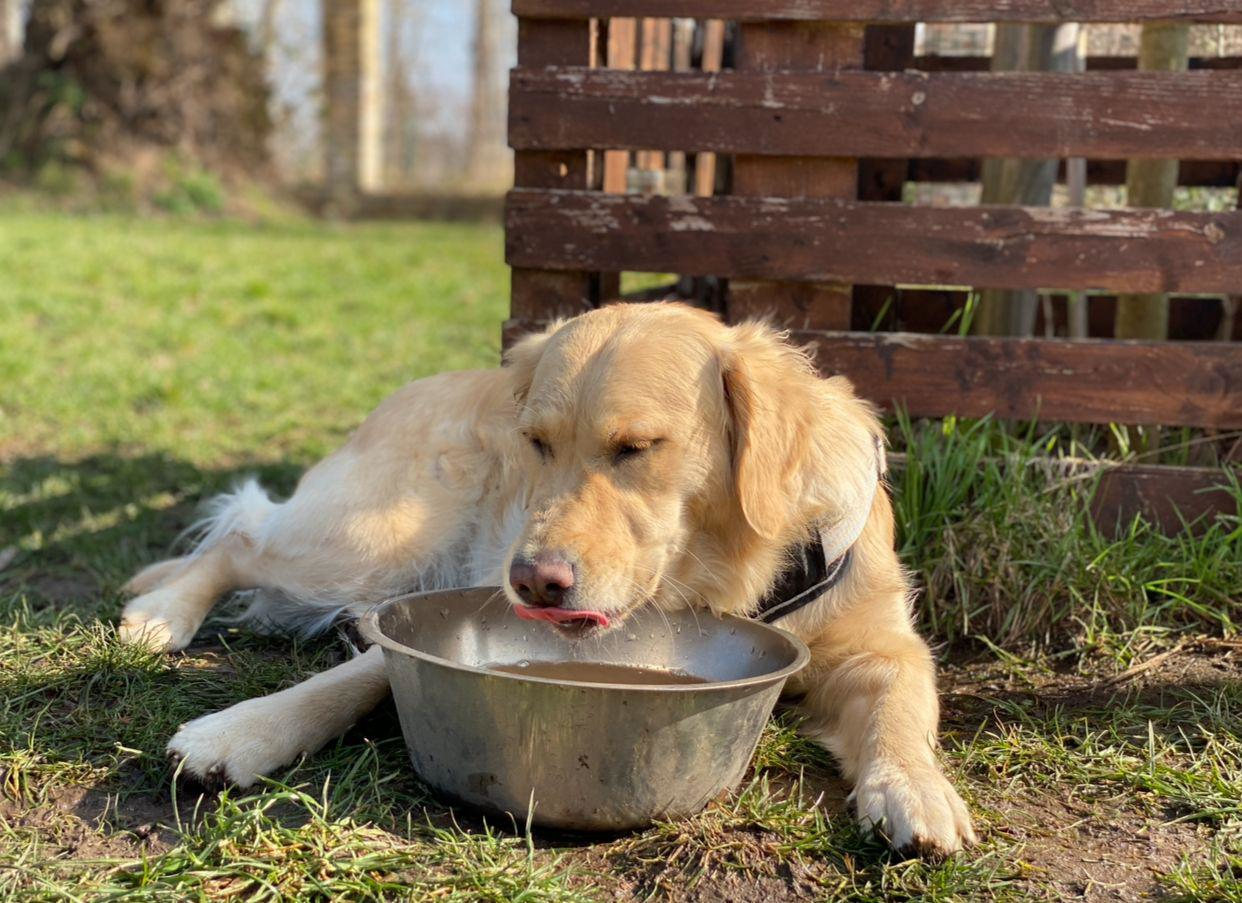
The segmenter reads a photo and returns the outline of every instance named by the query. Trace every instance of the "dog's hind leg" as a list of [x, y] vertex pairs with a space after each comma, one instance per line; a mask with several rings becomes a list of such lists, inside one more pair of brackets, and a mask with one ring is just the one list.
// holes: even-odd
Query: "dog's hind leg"
[[156, 650], [177, 651], [187, 646], [217, 601], [232, 591], [252, 587], [260, 568], [256, 566], [256, 547], [263, 522], [277, 507], [253, 481], [213, 501], [211, 514], [205, 522], [206, 532], [192, 555], [157, 563], [143, 570], [131, 580], [129, 586], [140, 594], [124, 607], [118, 632], [123, 642], [145, 645]]
[[187, 646], [217, 601], [231, 591], [241, 588], [230, 543], [226, 542], [196, 556], [174, 577], [130, 601], [123, 610], [118, 632], [123, 642], [145, 645], [156, 650], [177, 651]]
[[306, 754], [310, 754], [343, 733], [384, 698], [389, 689], [381, 647], [375, 646], [357, 657], [285, 690], [245, 701], [184, 724], [168, 744], [167, 752], [182, 763], [183, 771], [200, 780], [222, 779], [243, 787]]
[[180, 556], [156, 562], [145, 567], [132, 577], [122, 588], [125, 593], [135, 596], [149, 593], [170, 580], [182, 570], [191, 560], [191, 556]]

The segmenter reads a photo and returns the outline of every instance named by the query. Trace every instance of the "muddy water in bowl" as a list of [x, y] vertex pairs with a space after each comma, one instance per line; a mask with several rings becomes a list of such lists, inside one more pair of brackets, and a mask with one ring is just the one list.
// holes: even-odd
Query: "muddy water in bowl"
[[683, 672], [588, 662], [521, 662], [513, 664], [493, 663], [484, 666], [490, 670], [525, 676], [538, 677], [561, 681], [604, 684], [645, 685], [686, 685], [708, 683], [706, 679]]
[[535, 824], [575, 830], [621, 830], [698, 812], [711, 798], [738, 785], [786, 679], [806, 665], [807, 647], [790, 634], [761, 623], [691, 611], [638, 610], [616, 628], [578, 640], [546, 624], [519, 619], [495, 587], [407, 595], [381, 604], [361, 620], [362, 635], [384, 648], [387, 671], [413, 766], [427, 784], [452, 798], [512, 816], [520, 826], [531, 812]]

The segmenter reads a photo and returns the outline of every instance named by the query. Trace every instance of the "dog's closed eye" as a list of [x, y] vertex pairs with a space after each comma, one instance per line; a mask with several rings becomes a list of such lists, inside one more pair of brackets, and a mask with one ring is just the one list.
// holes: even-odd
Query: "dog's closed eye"
[[548, 460], [552, 458], [552, 452], [550, 447], [544, 440], [537, 436], [532, 435], [527, 436], [529, 442], [541, 459]]
[[658, 445], [663, 439], [653, 439], [651, 440], [627, 440], [615, 444], [612, 449], [612, 460], [615, 466], [638, 457]]

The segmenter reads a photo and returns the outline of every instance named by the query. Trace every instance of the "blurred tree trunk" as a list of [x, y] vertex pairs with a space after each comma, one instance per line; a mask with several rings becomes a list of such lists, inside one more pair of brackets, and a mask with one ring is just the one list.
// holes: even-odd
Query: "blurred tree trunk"
[[352, 213], [361, 194], [378, 189], [382, 181], [381, 120], [381, 86], [379, 82], [379, 0], [321, 0], [323, 19], [323, 60], [324, 72], [326, 192], [329, 210], [342, 215]]
[[17, 55], [20, 43], [15, 25], [18, 14], [18, 0], [0, 0], [0, 66], [3, 66], [9, 62]]
[[405, 187], [409, 184], [412, 155], [414, 107], [409, 75], [409, 65], [406, 53], [406, 42], [416, 26], [418, 12], [405, 0], [388, 0], [387, 63], [387, 87], [385, 92], [384, 185], [387, 189]]
[[[1119, 294], [1114, 321], [1114, 334], [1117, 339], [1163, 340], [1168, 338], [1169, 305], [1168, 294]], [[1171, 208], [1178, 179], [1179, 164], [1177, 160], [1129, 160], [1127, 167], [1127, 207]], [[1189, 26], [1183, 24], [1149, 23], [1142, 26], [1138, 64], [1140, 70], [1171, 71], [1185, 71], [1188, 67]], [[1132, 442], [1135, 450], [1148, 451], [1159, 449], [1162, 431], [1158, 425], [1138, 431]]]
[[[991, 68], [995, 71], [1073, 71], [1077, 57], [1077, 25], [1058, 26], [1012, 24], [997, 24]], [[994, 158], [983, 161], [981, 204], [1046, 206], [1050, 204], [1058, 164], [1057, 160]], [[984, 289], [981, 293], [973, 325], [974, 333], [982, 335], [1031, 335], [1034, 330], [1039, 297], [1034, 289], [1010, 290]], [[1072, 50], [1054, 53], [1054, 48], [1068, 46], [1072, 27]]]
[[[1168, 296], [1164, 294], [1125, 294], [1118, 297], [1114, 326], [1116, 338], [1161, 340], [1168, 336]], [[1178, 160], [1130, 160], [1127, 167], [1127, 206], [1133, 207], [1167, 208], [1171, 206], [1178, 178]], [[1148, 23], [1142, 27], [1139, 56], [1140, 70], [1183, 71], [1187, 70], [1189, 27], [1183, 24]]]
[[262, 9], [258, 29], [258, 43], [266, 64], [271, 67], [279, 36], [278, 23], [282, 0], [265, 0]]
[[491, 0], [476, 0], [473, 48], [473, 77], [467, 152], [466, 172], [469, 179], [476, 180], [486, 177], [489, 164], [493, 160], [492, 146], [495, 118], [498, 110], [497, 99], [497, 39], [498, 31], [495, 11]]

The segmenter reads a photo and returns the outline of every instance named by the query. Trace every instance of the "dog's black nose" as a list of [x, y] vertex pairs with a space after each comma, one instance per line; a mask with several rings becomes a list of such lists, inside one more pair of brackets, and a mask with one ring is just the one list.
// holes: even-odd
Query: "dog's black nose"
[[541, 552], [532, 559], [515, 557], [509, 569], [509, 582], [521, 600], [529, 605], [548, 607], [561, 606], [574, 584], [574, 575], [572, 566], [559, 553]]

